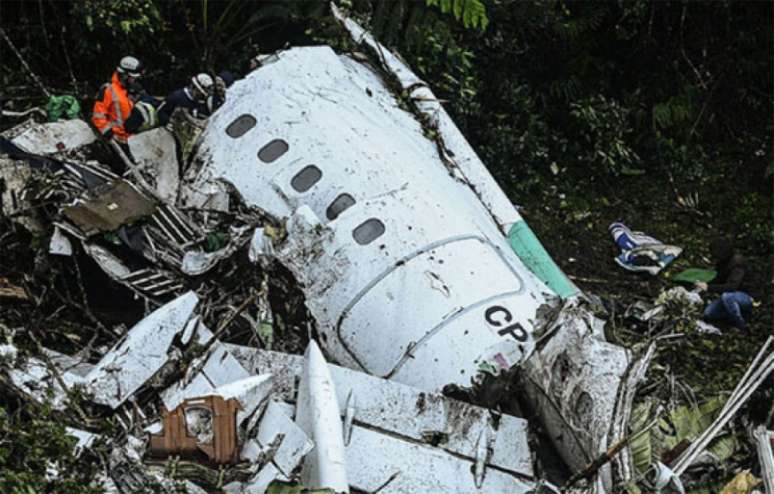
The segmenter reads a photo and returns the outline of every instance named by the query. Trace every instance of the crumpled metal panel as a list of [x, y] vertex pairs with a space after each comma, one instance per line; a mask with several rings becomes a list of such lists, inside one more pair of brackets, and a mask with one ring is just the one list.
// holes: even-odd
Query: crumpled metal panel
[[[605, 341], [603, 329], [604, 322], [573, 301], [566, 304], [551, 328], [531, 357], [522, 364], [521, 382], [531, 404], [565, 462], [575, 471], [580, 471], [609, 448], [609, 433], [616, 417], [619, 395], [631, 363], [630, 351]], [[609, 464], [602, 467], [598, 478], [605, 490], [599, 492], [610, 492], [612, 478]]]
[[110, 232], [154, 213], [156, 209], [154, 201], [139, 192], [129, 181], [120, 180], [115, 182], [102, 185], [90, 191], [88, 197], [80, 198], [73, 204], [63, 208], [63, 214], [82, 230], [88, 236], [103, 232]]
[[176, 202], [180, 179], [175, 140], [173, 134], [165, 128], [161, 127], [134, 135], [129, 138], [128, 145], [137, 167], [145, 176], [150, 178], [156, 195], [165, 203], [174, 205]]
[[260, 447], [267, 453], [275, 447], [271, 461], [286, 477], [291, 477], [293, 472], [305, 457], [313, 449], [314, 444], [304, 432], [283, 410], [283, 405], [275, 401], [269, 401], [258, 428], [256, 439]]
[[114, 409], [118, 407], [149, 379], [169, 360], [168, 351], [175, 336], [183, 331], [199, 301], [194, 292], [188, 292], [158, 309], [131, 328], [126, 337], [105, 355], [86, 377], [87, 389], [92, 393], [95, 402], [109, 406]]
[[[437, 143], [427, 138], [414, 116], [404, 111], [380, 77], [370, 67], [325, 47], [294, 48], [280, 54], [277, 61], [252, 73], [229, 88], [228, 101], [209, 119], [189, 176], [190, 188], [203, 190], [229, 183], [249, 206], [257, 207], [280, 219], [288, 219], [288, 238], [274, 249], [277, 256], [298, 278], [319, 331], [327, 336], [320, 342], [331, 356], [346, 365], [401, 379], [430, 391], [451, 383], [469, 385], [482, 359], [495, 358], [509, 366], [530, 354], [533, 344], [531, 319], [550, 291], [531, 274], [511, 250], [491, 214], [469, 185], [452, 176], [438, 152]], [[454, 356], [435, 366], [433, 375], [426, 373], [427, 362], [413, 357], [420, 352], [434, 352], [446, 346]], [[331, 204], [342, 194], [348, 194], [355, 202], [332, 220], [327, 217]], [[384, 233], [366, 242], [356, 232], [369, 221], [380, 223]], [[371, 341], [397, 340], [401, 348], [387, 352], [370, 352]], [[481, 255], [467, 257], [458, 271], [471, 270], [475, 275], [456, 275], [453, 267], [462, 262], [463, 250], [474, 244]], [[256, 119], [253, 128], [242, 126], [244, 114]], [[422, 283], [398, 286], [401, 279], [419, 279]], [[432, 306], [434, 316], [416, 317]], [[465, 288], [465, 278], [479, 280]], [[276, 148], [274, 155], [264, 152], [267, 146]], [[508, 308], [497, 304], [501, 300], [510, 300]], [[228, 129], [239, 122], [240, 132]], [[477, 311], [471, 320], [461, 316]], [[361, 328], [366, 317], [370, 327]]]
[[85, 121], [77, 119], [37, 124], [31, 127], [12, 139], [13, 143], [28, 152], [33, 154], [48, 155], [76, 150], [92, 143], [96, 140], [96, 135]]
[[[478, 438], [484, 434], [489, 439], [489, 453], [485, 461], [485, 466], [529, 479], [534, 475], [530, 450], [527, 441], [527, 420], [504, 414], [497, 416], [490, 410], [454, 400], [435, 393], [430, 393], [390, 380], [383, 379], [329, 363], [329, 368], [334, 382], [340, 413], [346, 417], [348, 405], [352, 403], [350, 395], [354, 397], [353, 428], [359, 425], [413, 443], [431, 444], [455, 457], [465, 458], [469, 466], [475, 461]], [[224, 344], [250, 373], [269, 373], [273, 375], [277, 395], [286, 401], [294, 401], [297, 392], [296, 381], [302, 372], [303, 357], [228, 344]], [[354, 469], [348, 467], [348, 475], [355, 475]]]

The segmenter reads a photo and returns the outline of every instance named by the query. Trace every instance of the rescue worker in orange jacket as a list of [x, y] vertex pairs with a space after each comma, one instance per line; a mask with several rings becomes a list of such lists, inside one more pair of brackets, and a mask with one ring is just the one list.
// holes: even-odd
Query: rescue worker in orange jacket
[[126, 56], [120, 62], [112, 76], [111, 81], [103, 85], [93, 108], [92, 117], [92, 122], [98, 130], [103, 138], [107, 140], [114, 139], [121, 144], [126, 144], [129, 135], [124, 126], [131, 113], [134, 103], [132, 97], [132, 88], [140, 86], [138, 80], [142, 75], [142, 63], [134, 57]]

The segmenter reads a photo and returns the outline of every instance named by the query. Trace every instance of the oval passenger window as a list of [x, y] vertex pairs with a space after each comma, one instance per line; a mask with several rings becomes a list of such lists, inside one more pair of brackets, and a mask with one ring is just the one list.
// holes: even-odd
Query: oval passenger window
[[333, 220], [337, 218], [341, 213], [356, 203], [354, 199], [350, 194], [343, 193], [338, 196], [329, 206], [326, 211], [326, 215], [329, 220]]
[[258, 158], [265, 163], [271, 163], [287, 152], [289, 148], [288, 144], [284, 140], [278, 139], [274, 139], [260, 149], [258, 153]]
[[322, 173], [320, 169], [313, 165], [310, 165], [304, 168], [291, 179], [291, 185], [297, 192], [305, 192], [317, 183], [322, 178]]
[[233, 138], [239, 138], [256, 125], [256, 120], [251, 114], [243, 114], [233, 121], [226, 129], [227, 135]]
[[373, 218], [364, 222], [354, 229], [353, 233], [353, 237], [358, 244], [362, 245], [366, 245], [382, 235], [385, 231], [385, 226], [380, 220]]

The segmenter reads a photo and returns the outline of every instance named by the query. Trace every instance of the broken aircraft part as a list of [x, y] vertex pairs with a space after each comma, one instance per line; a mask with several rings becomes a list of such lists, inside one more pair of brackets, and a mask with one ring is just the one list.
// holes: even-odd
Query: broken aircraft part
[[302, 479], [305, 486], [313, 488], [329, 488], [338, 493], [342, 492], [349, 493], [347, 478], [342, 426], [335, 388], [328, 366], [318, 346], [313, 340], [306, 348], [303, 370], [297, 396], [296, 422], [311, 439], [314, 446], [304, 462], [302, 473]]
[[165, 203], [175, 205], [179, 186], [179, 166], [177, 160], [177, 153], [174, 135], [165, 128], [157, 128], [131, 136], [128, 141], [130, 151], [137, 165], [138, 170], [153, 187], [154, 194]]
[[[347, 476], [351, 488], [371, 492], [383, 486], [383, 493], [438, 492], [530, 492], [535, 486], [531, 453], [527, 441], [527, 424], [525, 420], [492, 411], [353, 370], [329, 364], [340, 415], [347, 417], [347, 402], [352, 403], [350, 396], [356, 396], [349, 442], [345, 441]], [[270, 373], [274, 376], [276, 392], [284, 401], [295, 402], [299, 391], [296, 382], [303, 372], [304, 360], [299, 356], [227, 344], [229, 350], [251, 374]], [[480, 489], [473, 469], [478, 462], [479, 466]], [[286, 413], [292, 415], [292, 406]]]
[[138, 191], [130, 182], [122, 180], [99, 186], [91, 191], [92, 198], [78, 201], [74, 204], [64, 208], [63, 213], [88, 236], [101, 232], [112, 232], [124, 225], [128, 224], [154, 213], [155, 209], [154, 203]]
[[159, 370], [169, 359], [167, 352], [175, 336], [183, 331], [199, 301], [195, 293], [189, 292], [163, 306], [135, 325], [121, 342], [105, 355], [86, 377], [87, 388], [92, 394], [95, 402], [109, 406], [114, 409], [118, 407]]
[[28, 152], [37, 154], [48, 155], [76, 150], [93, 143], [96, 139], [95, 134], [85, 121], [77, 119], [64, 120], [33, 125], [10, 140], [16, 145]]
[[233, 463], [238, 458], [238, 445], [236, 419], [237, 411], [241, 408], [237, 399], [225, 399], [221, 396], [213, 395], [187, 399], [174, 410], [165, 412], [163, 418], [163, 432], [159, 435], [151, 434], [150, 438], [149, 451], [152, 456], [164, 458], [174, 455], [179, 455], [183, 458], [196, 459], [203, 454], [210, 462], [220, 465]]
[[[431, 390], [452, 383], [468, 385], [482, 362], [497, 362], [508, 367], [528, 357], [534, 345], [532, 318], [551, 291], [527, 269], [510, 248], [497, 224], [471, 188], [453, 179], [438, 155], [437, 146], [425, 137], [416, 119], [402, 109], [374, 70], [346, 56], [338, 56], [328, 47], [294, 48], [279, 54], [279, 60], [254, 72], [230, 87], [228, 100], [208, 122], [188, 179], [195, 190], [231, 184], [248, 206], [258, 207], [273, 217], [288, 219], [288, 239], [275, 247], [276, 255], [300, 281], [328, 353], [346, 365]], [[255, 114], [264, 115], [254, 126], [235, 137], [228, 130], [242, 116]], [[331, 220], [327, 211], [343, 193], [355, 201]], [[330, 127], [331, 119], [348, 123], [344, 126]], [[307, 73], [317, 66], [317, 76], [310, 80]], [[287, 121], [304, 123], [287, 126]]]

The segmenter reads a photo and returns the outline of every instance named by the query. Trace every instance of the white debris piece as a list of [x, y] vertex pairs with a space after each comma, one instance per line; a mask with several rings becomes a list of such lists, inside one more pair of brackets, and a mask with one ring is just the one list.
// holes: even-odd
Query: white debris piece
[[155, 194], [165, 203], [174, 205], [176, 202], [180, 179], [175, 140], [173, 134], [165, 128], [161, 127], [130, 136], [128, 145], [138, 169], [145, 175], [152, 178]]
[[774, 493], [774, 454], [772, 451], [772, 441], [774, 441], [774, 432], [768, 431], [764, 425], [759, 425], [753, 432], [753, 437], [755, 441], [758, 458], [761, 468], [761, 475], [763, 479], [765, 487], [765, 492], [770, 493]]
[[254, 263], [259, 262], [259, 260], [271, 258], [274, 254], [271, 239], [266, 237], [264, 228], [256, 228], [253, 234], [250, 244], [248, 255], [250, 261]]
[[131, 274], [129, 268], [118, 258], [105, 248], [92, 243], [82, 242], [85, 251], [100, 267], [104, 271], [110, 276], [117, 280], [121, 280]]
[[[244, 368], [228, 351], [222, 343], [216, 342], [212, 347], [200, 371], [172, 385], [160, 395], [167, 410], [173, 410], [186, 399], [214, 394], [218, 394], [216, 388], [221, 386], [250, 378], [249, 374]], [[255, 390], [245, 390], [246, 396], [251, 396], [253, 391], [259, 395], [264, 392], [268, 393], [271, 386], [270, 379], [253, 379], [248, 382], [256, 386]], [[200, 329], [199, 338], [210, 339], [203, 335], [210, 332], [203, 325]], [[242, 410], [239, 415], [241, 421], [247, 417]], [[199, 368], [195, 363], [191, 368]]]
[[54, 255], [71, 256], [73, 251], [72, 249], [72, 245], [69, 239], [64, 235], [59, 227], [55, 227], [50, 243], [49, 252]]
[[240, 460], [247, 461], [251, 463], [257, 463], [261, 457], [262, 449], [258, 442], [254, 439], [250, 439], [245, 441], [240, 451]]
[[87, 377], [88, 387], [94, 397], [95, 402], [115, 408], [119, 406], [149, 379], [169, 360], [168, 351], [175, 335], [183, 331], [199, 301], [194, 292], [188, 292], [158, 309], [134, 326], [128, 333], [125, 339], [104, 356]]
[[214, 252], [207, 252], [196, 250], [187, 251], [184, 256], [181, 268], [184, 273], [194, 277], [205, 273], [214, 267], [218, 262], [231, 256], [248, 241], [248, 227], [240, 227], [236, 228], [232, 227], [230, 230], [230, 239], [228, 245]]
[[12, 143], [30, 153], [42, 155], [48, 155], [76, 150], [92, 143], [96, 140], [95, 134], [85, 121], [77, 119], [37, 124], [12, 139]]
[[448, 493], [508, 493], [517, 494], [534, 492], [534, 483], [529, 481], [496, 469], [487, 469], [479, 489], [476, 484], [471, 463], [437, 448], [422, 444], [412, 443], [359, 426], [354, 426], [351, 444], [347, 449], [346, 459], [351, 485], [361, 491], [389, 494], [407, 494], [419, 492]]
[[241, 425], [249, 418], [270, 395], [273, 390], [273, 380], [271, 374], [263, 374], [265, 375], [252, 376], [229, 383], [221, 385], [214, 389], [213, 393], [222, 397], [226, 400], [233, 398], [237, 399], [241, 405], [241, 409], [237, 413], [237, 424]]
[[341, 421], [335, 388], [329, 369], [319, 348], [314, 341], [310, 341], [305, 353], [304, 366], [298, 391], [296, 418], [296, 422], [314, 443], [314, 447], [305, 459], [302, 472], [303, 485], [310, 488], [329, 488], [338, 493], [349, 492]]
[[74, 453], [77, 458], [85, 448], [90, 448], [96, 439], [100, 438], [100, 435], [86, 431], [69, 427], [66, 427], [65, 430], [67, 434], [76, 438], [77, 442], [74, 449]]
[[[609, 446], [619, 438], [610, 438], [608, 434], [615, 417], [619, 391], [631, 364], [630, 352], [622, 347], [610, 343], [605, 340], [603, 328], [604, 322], [582, 307], [578, 307], [576, 301], [570, 301], [565, 305], [556, 321], [547, 334], [545, 342], [522, 366], [521, 383], [547, 432], [565, 462], [575, 471], [579, 471], [607, 450]], [[604, 492], [611, 492], [612, 480], [610, 465], [606, 464], [600, 470], [597, 478], [604, 486]]]
[[722, 335], [722, 331], [715, 326], [702, 320], [696, 320], [696, 331], [701, 334], [718, 335]]
[[[272, 450], [272, 445], [277, 447], [273, 451], [272, 462], [284, 475], [289, 477], [305, 456], [316, 446], [299, 426], [294, 423], [283, 410], [281, 405], [274, 401], [270, 401], [261, 419], [256, 438], [264, 453]], [[278, 446], [275, 443], [280, 435], [281, 441]]]
[[18, 354], [18, 350], [15, 345], [9, 344], [0, 344], [0, 362], [6, 361], [10, 363], [14, 361]]
[[[404, 448], [403, 455], [423, 455], [427, 449], [414, 447], [417, 443], [438, 452], [437, 456], [444, 465], [457, 465], [458, 475], [467, 477], [449, 480], [476, 487], [472, 468], [479, 455], [479, 437], [487, 437], [484, 479], [496, 471], [508, 474], [516, 486], [527, 485], [534, 475], [530, 450], [527, 441], [527, 421], [503, 413], [497, 416], [489, 410], [447, 398], [439, 394], [426, 392], [392, 381], [379, 378], [334, 365], [329, 365], [337, 396], [340, 412], [345, 415], [350, 394], [355, 397], [352, 415], [352, 439], [346, 443], [348, 463], [347, 476], [352, 487], [367, 490], [375, 481], [361, 469], [350, 468], [349, 458], [358, 454], [353, 452], [371, 448], [368, 456], [373, 465], [388, 464], [394, 459], [378, 448], [378, 444], [354, 445], [357, 438], [370, 441], [376, 437], [368, 434], [355, 435], [354, 431], [360, 428], [375, 431], [379, 437], [389, 437], [392, 450]], [[297, 356], [233, 345], [226, 346], [251, 373], [272, 373], [275, 378], [275, 389], [283, 400], [294, 401], [296, 395], [295, 380], [302, 373], [303, 359]], [[421, 469], [427, 467], [416, 458], [417, 466], [403, 471], [403, 479], [396, 485], [410, 485], [414, 476], [425, 482], [435, 482], [444, 485], [447, 480], [435, 479], [436, 473]], [[380, 479], [385, 483], [395, 471], [391, 470]], [[482, 489], [469, 492], [487, 492], [483, 487], [490, 486], [485, 479]]]

